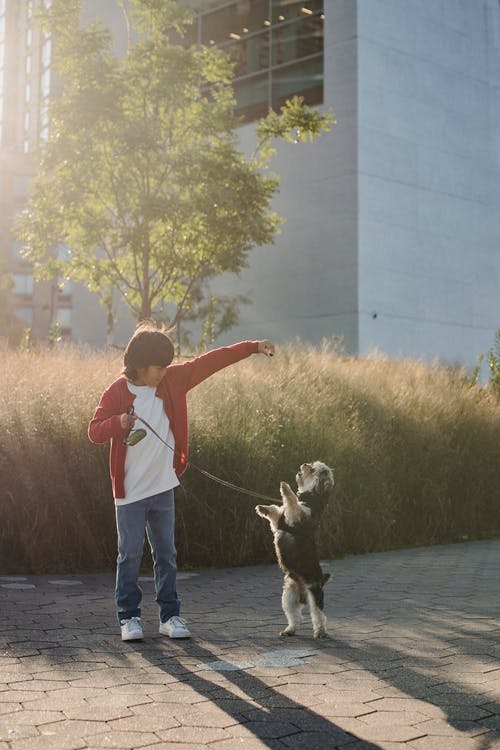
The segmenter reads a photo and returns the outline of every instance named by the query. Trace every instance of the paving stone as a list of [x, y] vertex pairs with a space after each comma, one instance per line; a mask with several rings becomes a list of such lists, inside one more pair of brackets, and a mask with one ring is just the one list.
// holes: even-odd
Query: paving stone
[[363, 722], [370, 726], [404, 725], [409, 726], [417, 725], [421, 727], [425, 726], [422, 722], [429, 719], [424, 714], [414, 711], [404, 711], [400, 712], [390, 711], [374, 711], [373, 713], [362, 715]]
[[0, 691], [0, 703], [7, 702], [19, 702], [23, 704], [33, 701], [42, 699], [46, 697], [46, 694], [42, 691], [30, 691], [14, 689], [8, 689], [10, 690]]
[[411, 740], [419, 738], [425, 734], [422, 730], [412, 726], [403, 724], [398, 725], [392, 724], [370, 726], [366, 724], [366, 728], [360, 729], [360, 738], [374, 742], [381, 740], [399, 742], [407, 742]]
[[201, 732], [199, 727], [186, 727], [182, 726], [177, 728], [164, 731], [160, 731], [156, 732], [157, 736], [163, 741], [168, 743], [172, 742], [181, 743], [198, 743], [202, 737], [204, 744], [209, 744], [219, 740], [223, 740], [232, 737], [232, 733], [220, 728], [203, 728]]
[[149, 732], [132, 732], [112, 731], [89, 736], [85, 739], [89, 747], [96, 748], [118, 748], [126, 750], [134, 750], [156, 742], [158, 741], [158, 737], [154, 734]]
[[26, 709], [18, 714], [16, 713], [11, 719], [18, 724], [24, 724], [36, 726], [60, 721], [64, 719], [64, 715], [61, 711], [41, 710], [36, 710]]
[[56, 737], [39, 736], [28, 739], [11, 742], [11, 750], [79, 750], [83, 748], [87, 748], [87, 743], [82, 739], [66, 736]]
[[437, 705], [423, 701], [404, 697], [396, 698], [383, 698], [367, 702], [365, 705], [373, 710], [380, 711], [392, 711], [397, 712], [416, 711], [428, 717], [442, 717], [444, 713], [443, 709]]
[[[257, 738], [245, 737], [232, 737], [229, 739], [214, 742], [210, 744], [210, 750], [233, 750], [240, 748], [243, 750], [263, 750], [263, 748], [278, 749], [283, 750], [283, 744], [278, 740], [274, 741], [270, 738], [266, 738], [265, 742]], [[176, 745], [177, 750], [186, 750], [186, 746]], [[188, 749], [191, 750], [202, 746], [194, 746], [190, 744]], [[172, 750], [173, 746], [169, 743], [168, 750]]]
[[38, 735], [36, 727], [21, 723], [4, 717], [0, 717], [0, 740], [7, 742], [10, 742], [16, 739], [22, 739], [30, 737], [34, 737]]
[[407, 747], [411, 750], [481, 750], [484, 748], [494, 748], [496, 744], [490, 745], [484, 742], [484, 738], [480, 737], [476, 739], [461, 737], [449, 737], [437, 736], [431, 736], [423, 737], [408, 743]]
[[339, 744], [344, 743], [349, 747], [352, 741], [357, 739], [339, 729], [333, 730], [326, 732], [314, 732], [310, 731], [302, 732], [281, 739], [282, 744], [288, 748], [302, 748], [305, 750], [324, 750], [337, 747]]
[[249, 721], [239, 725], [231, 727], [230, 733], [233, 738], [240, 737], [251, 738], [255, 737], [263, 739], [281, 739], [288, 736], [296, 734], [300, 731], [298, 727], [293, 724], [282, 721], [276, 721], [269, 717], [266, 717], [260, 720]]
[[331, 697], [330, 701], [325, 700], [321, 706], [315, 706], [315, 710], [325, 716], [334, 717], [350, 717], [354, 718], [363, 716], [364, 717], [376, 713], [375, 709], [371, 708], [369, 704], [343, 701], [337, 701], [336, 698]]
[[499, 714], [491, 715], [485, 718], [480, 718], [476, 723], [481, 726], [492, 730], [496, 730], [500, 732], [500, 707], [497, 703], [497, 710], [499, 710]]
[[479, 722], [467, 720], [454, 720], [452, 724], [444, 720], [435, 719], [431, 719], [414, 725], [419, 730], [428, 735], [451, 736], [463, 736], [474, 737], [491, 732], [490, 728]]
[[126, 718], [118, 719], [106, 722], [110, 730], [123, 732], [156, 732], [160, 730], [167, 730], [181, 725], [181, 722], [172, 716], [157, 713], [156, 715], [148, 714], [143, 714], [131, 716]]
[[4, 703], [0, 703], [0, 716], [5, 714], [9, 714], [24, 710], [23, 709], [22, 703], [6, 702]]
[[86, 704], [75, 705], [64, 708], [63, 712], [68, 719], [89, 720], [106, 722], [115, 719], [124, 718], [132, 715], [132, 712], [127, 707], [109, 706], [105, 705], [97, 706]]
[[[10, 687], [15, 690], [38, 692], [42, 691], [47, 692], [61, 689], [61, 684], [56, 682], [36, 679], [33, 679], [28, 681], [11, 683]], [[69, 683], [61, 683], [67, 685]]]
[[86, 721], [65, 719], [65, 720], [50, 724], [43, 725], [38, 728], [40, 735], [59, 739], [61, 735], [78, 739], [90, 735], [94, 735], [108, 730], [108, 725], [104, 722], [90, 720]]

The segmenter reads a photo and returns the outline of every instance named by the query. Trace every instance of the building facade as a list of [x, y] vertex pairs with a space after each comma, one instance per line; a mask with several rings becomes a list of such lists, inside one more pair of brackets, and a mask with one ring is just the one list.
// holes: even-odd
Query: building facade
[[[253, 120], [297, 93], [312, 105], [336, 112], [337, 125], [313, 144], [280, 144], [271, 166], [282, 178], [274, 208], [286, 219], [273, 247], [255, 248], [241, 277], [221, 277], [214, 285], [215, 292], [247, 295], [251, 302], [241, 308], [240, 321], [219, 343], [244, 338], [270, 337], [281, 343], [297, 337], [317, 344], [324, 338], [341, 338], [348, 351], [364, 354], [376, 348], [393, 356], [436, 357], [448, 363], [475, 364], [477, 355], [490, 347], [500, 322], [500, 9], [498, 0], [331, 0], [304, 2], [289, 0], [190, 0], [197, 13], [191, 41], [225, 48], [235, 62], [237, 109], [247, 122], [240, 130], [242, 149], [252, 151], [255, 141]], [[58, 316], [68, 337], [100, 346], [106, 341], [105, 313], [86, 290], [45, 286], [41, 303], [9, 233], [9, 219], [21, 205], [31, 170], [26, 134], [30, 129], [43, 138], [45, 92], [50, 82], [50, 43], [38, 31], [29, 36], [27, 24], [21, 47], [0, 56], [0, 76], [17, 75], [16, 101], [6, 78], [2, 89], [2, 199], [1, 233], [2, 253], [14, 265], [16, 306], [41, 329]], [[101, 17], [113, 30], [119, 47], [125, 31], [115, 0], [85, 0], [86, 18]], [[0, 18], [5, 17], [5, 41], [12, 8], [24, 8], [28, 23], [30, 2], [0, 0]], [[134, 322], [120, 311], [116, 342], [127, 339]], [[36, 111], [27, 115], [26, 97]], [[28, 64], [30, 45], [37, 51]]]

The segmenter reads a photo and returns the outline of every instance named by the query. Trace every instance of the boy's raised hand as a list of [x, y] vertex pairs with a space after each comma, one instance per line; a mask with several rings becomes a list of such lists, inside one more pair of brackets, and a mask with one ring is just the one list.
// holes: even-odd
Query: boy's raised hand
[[273, 356], [275, 352], [274, 344], [267, 340], [263, 340], [258, 342], [258, 352], [264, 354], [269, 357]]

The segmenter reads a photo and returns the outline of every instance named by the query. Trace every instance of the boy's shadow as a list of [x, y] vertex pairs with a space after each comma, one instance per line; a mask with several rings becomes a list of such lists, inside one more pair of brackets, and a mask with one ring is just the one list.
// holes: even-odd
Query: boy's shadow
[[[134, 650], [155, 667], [175, 676], [178, 681], [190, 687], [235, 720], [265, 746], [271, 748], [285, 747], [304, 748], [311, 750], [330, 750], [353, 743], [353, 747], [361, 747], [365, 750], [379, 750], [379, 746], [357, 737], [311, 709], [284, 695], [243, 669], [236, 669], [223, 672], [226, 685], [221, 684], [222, 680], [212, 681], [204, 675], [206, 670], [190, 671], [183, 662], [183, 658], [196, 658], [203, 664], [219, 662], [220, 658], [205, 647], [191, 641], [175, 641], [176, 654], [172, 655], [172, 641], [166, 649], [164, 641], [157, 639], [147, 643], [134, 645]], [[234, 694], [227, 683], [232, 683], [237, 690]]]

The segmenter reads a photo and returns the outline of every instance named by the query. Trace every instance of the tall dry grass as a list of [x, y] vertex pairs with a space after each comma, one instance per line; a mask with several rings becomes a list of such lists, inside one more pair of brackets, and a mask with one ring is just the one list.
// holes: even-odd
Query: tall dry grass
[[[218, 373], [194, 390], [189, 396], [192, 463], [245, 488], [278, 497], [279, 480], [292, 482], [297, 466], [305, 460], [321, 459], [335, 468], [337, 484], [320, 533], [321, 554], [326, 557], [399, 547], [500, 535], [500, 405], [496, 399], [468, 383], [463, 373], [414, 361], [343, 357], [326, 345], [319, 349], [298, 344], [280, 348], [273, 361], [256, 356]], [[114, 511], [107, 469], [107, 448], [88, 443], [86, 426], [103, 389], [121, 371], [121, 357], [69, 349], [36, 353], [5, 351], [0, 397], [2, 424], [0, 435], [0, 570], [5, 571], [46, 571], [99, 570], [115, 564]], [[240, 565], [273, 560], [269, 526], [253, 512], [256, 501], [206, 480], [195, 468], [189, 468], [177, 493], [177, 536], [180, 565]]]

